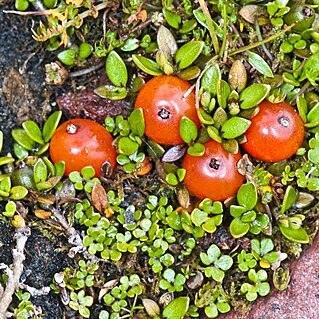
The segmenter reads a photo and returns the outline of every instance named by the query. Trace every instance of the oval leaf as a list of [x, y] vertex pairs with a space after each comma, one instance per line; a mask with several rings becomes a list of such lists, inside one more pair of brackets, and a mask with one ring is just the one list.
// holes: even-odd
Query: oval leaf
[[218, 64], [216, 63], [215, 63], [206, 70], [201, 79], [201, 88], [210, 93], [214, 96], [217, 94], [219, 83], [221, 79], [221, 72]]
[[124, 99], [127, 95], [128, 93], [127, 89], [123, 87], [119, 87], [111, 85], [105, 85], [99, 87], [94, 90], [94, 93], [98, 95], [103, 98], [106, 98], [112, 100], [120, 100]]
[[257, 190], [254, 184], [252, 183], [247, 183], [243, 185], [242, 185], [239, 190], [237, 194], [237, 200], [240, 205], [246, 208], [246, 210], [251, 210], [256, 206], [258, 197]]
[[254, 107], [266, 98], [270, 90], [270, 85], [266, 84], [260, 84], [256, 83], [249, 86], [242, 91], [240, 95], [240, 99], [241, 103], [240, 107], [243, 109], [249, 109]]
[[27, 150], [31, 151], [34, 147], [34, 143], [35, 144], [33, 140], [31, 140], [24, 129], [13, 129], [11, 133], [15, 141]]
[[43, 127], [42, 133], [44, 141], [47, 142], [50, 140], [54, 133], [58, 125], [62, 115], [62, 111], [56, 111], [49, 116], [45, 123]]
[[188, 297], [178, 297], [170, 302], [164, 309], [162, 314], [164, 318], [173, 319], [182, 319], [185, 315], [187, 311], [189, 306], [190, 298]]
[[319, 117], [319, 103], [317, 103], [309, 112], [307, 115], [307, 121], [310, 122], [314, 122], [318, 121]]
[[163, 14], [165, 19], [170, 26], [176, 29], [178, 29], [182, 19], [181, 16], [176, 13], [174, 13], [166, 9], [163, 9]]
[[44, 141], [42, 137], [42, 133], [37, 123], [33, 121], [29, 120], [22, 123], [22, 126], [29, 137], [36, 142], [40, 144], [44, 144]]
[[111, 82], [116, 86], [120, 87], [121, 86], [125, 87], [127, 83], [128, 79], [128, 74], [126, 66], [124, 62], [117, 52], [113, 50], [109, 53], [107, 58], [105, 68], [106, 66], [106, 73]]
[[280, 230], [283, 236], [287, 238], [288, 240], [299, 243], [304, 244], [308, 244], [309, 242], [309, 236], [305, 230], [301, 227], [297, 229], [293, 229], [288, 227], [285, 227], [281, 225], [279, 225]]
[[128, 119], [129, 124], [131, 129], [131, 132], [136, 135], [141, 137], [144, 135], [145, 127], [145, 123], [144, 119], [143, 110], [140, 108], [133, 110]]
[[219, 143], [223, 142], [222, 141], [222, 138], [221, 138], [217, 129], [213, 126], [208, 126], [207, 128], [207, 132], [210, 138], [214, 140]]
[[296, 202], [297, 198], [297, 193], [295, 189], [290, 185], [289, 185], [286, 190], [285, 193], [281, 209], [281, 213], [283, 213], [285, 212]]
[[234, 218], [236, 219], [233, 219], [230, 225], [230, 231], [231, 235], [235, 238], [239, 238], [243, 236], [249, 231], [250, 227], [249, 223], [242, 223], [240, 219], [238, 218]]
[[41, 182], [46, 181], [46, 180], [48, 176], [48, 170], [46, 165], [42, 159], [40, 157], [34, 166], [34, 181], [37, 183]]
[[245, 133], [251, 124], [251, 121], [248, 120], [244, 118], [238, 117], [233, 117], [229, 119], [221, 126], [222, 137], [228, 139], [233, 139], [238, 137]]
[[186, 151], [186, 145], [178, 145], [170, 148], [166, 151], [162, 158], [162, 162], [174, 162], [180, 159], [185, 155]]
[[15, 186], [11, 188], [10, 193], [10, 198], [14, 200], [20, 200], [27, 196], [28, 192], [28, 191], [25, 187], [21, 186]]
[[203, 144], [199, 143], [194, 143], [194, 145], [189, 146], [188, 150], [187, 151], [188, 154], [192, 156], [200, 156], [204, 155], [205, 151], [205, 146]]
[[155, 76], [160, 75], [163, 73], [156, 62], [148, 58], [144, 57], [140, 55], [133, 54], [132, 57], [133, 62], [137, 65], [136, 66], [144, 72], [148, 74], [153, 75]]
[[168, 28], [167, 28], [162, 25], [161, 25], [158, 31], [157, 38], [158, 49], [169, 55], [173, 57], [178, 49], [178, 47], [175, 39], [173, 35]]
[[247, 51], [248, 59], [248, 63], [252, 66], [260, 73], [268, 77], [274, 78], [272, 77], [274, 77], [273, 73], [271, 69], [264, 59], [262, 57], [255, 53], [250, 51]]
[[180, 123], [179, 130], [180, 135], [185, 143], [189, 143], [188, 144], [196, 140], [196, 139], [198, 135], [198, 131], [196, 126], [194, 122], [188, 118], [184, 116], [183, 116]]
[[178, 50], [176, 53], [175, 58], [176, 62], [178, 65], [179, 69], [183, 69], [191, 65], [198, 57], [202, 51], [204, 46], [204, 42], [202, 41], [193, 41], [185, 44], [180, 48]]

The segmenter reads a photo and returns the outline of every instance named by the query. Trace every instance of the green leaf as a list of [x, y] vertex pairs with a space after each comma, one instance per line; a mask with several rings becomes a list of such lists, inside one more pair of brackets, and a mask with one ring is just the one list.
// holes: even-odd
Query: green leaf
[[248, 210], [251, 210], [256, 206], [258, 197], [256, 186], [252, 183], [250, 182], [241, 186], [237, 194], [237, 200], [240, 205], [245, 207], [247, 211]]
[[219, 215], [212, 218], [209, 218], [206, 222], [202, 224], [202, 229], [206, 231], [205, 232], [209, 233], [213, 233], [215, 232], [217, 228], [216, 226], [220, 225], [222, 221], [222, 215]]
[[151, 75], [155, 76], [160, 75], [163, 73], [160, 69], [158, 64], [155, 61], [140, 55], [133, 54], [132, 57], [133, 62], [137, 65], [136, 66], [144, 72]]
[[315, 164], [319, 164], [319, 147], [315, 147], [317, 148], [311, 149], [308, 151], [308, 158], [311, 162]]
[[308, 107], [306, 99], [305, 100], [304, 96], [298, 95], [296, 101], [298, 111], [300, 116], [304, 122], [307, 122], [307, 119]]
[[237, 205], [231, 205], [230, 208], [230, 212], [231, 216], [233, 216], [235, 218], [241, 217], [243, 214], [244, 213], [247, 211], [246, 207]]
[[128, 137], [121, 137], [119, 140], [118, 145], [118, 149], [121, 154], [130, 155], [134, 154], [138, 149], [139, 148], [139, 144], [137, 142], [133, 141]]
[[233, 264], [233, 258], [227, 255], [222, 255], [215, 263], [214, 265], [224, 271], [226, 271], [230, 269]]
[[21, 186], [15, 186], [11, 188], [10, 193], [10, 198], [14, 200], [20, 200], [27, 196], [28, 192], [28, 191], [25, 187]]
[[207, 132], [210, 138], [214, 140], [219, 143], [223, 142], [222, 141], [222, 138], [220, 137], [219, 132], [216, 127], [212, 126], [208, 126], [207, 128]]
[[105, 98], [112, 100], [116, 100], [115, 101], [124, 99], [127, 95], [128, 93], [127, 89], [123, 87], [119, 87], [111, 85], [104, 85], [94, 89], [94, 93], [95, 93], [100, 96], [100, 97]]
[[319, 81], [319, 66], [318, 61], [319, 57], [319, 53], [315, 53], [308, 58], [304, 65], [302, 69], [303, 70], [301, 76], [299, 80], [302, 81], [306, 79], [308, 79], [310, 82], [312, 86], [317, 86]]
[[227, 101], [231, 91], [230, 88], [229, 84], [226, 81], [222, 80], [220, 81], [219, 82], [217, 95], [218, 105], [224, 109], [227, 105]]
[[243, 223], [250, 223], [254, 221], [256, 217], [256, 212], [254, 210], [250, 210], [250, 211], [244, 213], [241, 217], [242, 218], [240, 218]]
[[29, 5], [29, 1], [27, 0], [15, 0], [15, 8], [19, 11], [23, 11], [27, 10], [27, 9]]
[[144, 119], [143, 110], [140, 108], [133, 110], [128, 119], [129, 125], [130, 123], [131, 132], [136, 135], [141, 137], [144, 135], [145, 127], [145, 123]]
[[212, 262], [214, 262], [218, 259], [221, 254], [221, 252], [218, 246], [214, 244], [213, 244], [208, 248], [207, 252], [207, 256], [208, 255]]
[[222, 270], [212, 266], [210, 267], [206, 267], [205, 270], [205, 276], [209, 278], [213, 278], [214, 280], [218, 282], [222, 282], [224, 278], [225, 274]]
[[50, 115], [44, 124], [42, 132], [43, 138], [45, 142], [48, 142], [50, 140], [59, 124], [62, 115], [62, 111], [56, 111]]
[[270, 291], [270, 287], [269, 283], [265, 282], [258, 284], [258, 288], [257, 290], [260, 296], [264, 296], [268, 295]]
[[249, 231], [250, 227], [249, 223], [245, 223], [241, 222], [240, 218], [236, 218], [234, 219], [233, 219], [230, 225], [230, 230], [229, 228], [231, 235], [235, 238], [239, 238], [244, 236]]
[[185, 116], [183, 116], [180, 122], [179, 129], [180, 136], [181, 136], [184, 142], [189, 144], [190, 143], [196, 140], [198, 133], [197, 127], [195, 123], [187, 117]]
[[35, 145], [34, 141], [29, 137], [24, 129], [13, 129], [11, 133], [15, 141], [27, 150], [29, 151], [33, 150], [33, 149]]
[[317, 103], [314, 107], [313, 106], [307, 115], [307, 121], [310, 122], [314, 122], [318, 121], [319, 117], [319, 103]]
[[308, 244], [310, 240], [308, 235], [304, 228], [300, 227], [296, 229], [288, 228], [290, 227], [285, 227], [281, 225], [279, 225], [280, 230], [283, 236], [287, 238], [288, 240], [299, 243], [304, 244]]
[[216, 95], [218, 91], [218, 87], [221, 79], [221, 72], [218, 64], [216, 63], [215, 63], [207, 69], [204, 73], [201, 79], [201, 89], [210, 93], [214, 96]]
[[163, 9], [163, 14], [165, 19], [170, 26], [176, 29], [178, 29], [181, 22], [182, 21], [181, 16], [166, 9]]
[[246, 52], [248, 56], [248, 63], [256, 69], [257, 71], [266, 76], [269, 77], [273, 78], [274, 77], [273, 73], [271, 69], [264, 59], [259, 55], [256, 53], [250, 51], [246, 51]]
[[205, 212], [197, 208], [196, 208], [192, 211], [191, 215], [191, 219], [193, 223], [197, 226], [201, 226], [202, 224], [208, 220], [208, 214]]
[[170, 172], [171, 173], [168, 173], [165, 179], [168, 184], [173, 186], [177, 186], [179, 183], [179, 181], [177, 177], [174, 173]]
[[185, 44], [177, 50], [175, 57], [175, 60], [178, 65], [179, 69], [184, 69], [191, 65], [198, 57], [201, 53], [204, 47], [204, 42], [202, 41], [192, 41]]
[[162, 314], [164, 318], [173, 319], [182, 319], [185, 315], [189, 307], [190, 298], [188, 297], [178, 297], [170, 302], [164, 309]]
[[286, 189], [283, 201], [281, 208], [281, 213], [283, 213], [287, 211], [295, 202], [296, 201], [298, 196], [296, 191], [290, 184]]
[[208, 318], [215, 318], [217, 317], [219, 313], [218, 314], [218, 309], [216, 305], [213, 303], [212, 303], [207, 306], [205, 308], [205, 313]]
[[29, 137], [34, 141], [40, 144], [44, 144], [44, 141], [42, 137], [42, 133], [37, 123], [33, 121], [29, 120], [22, 123], [22, 126], [26, 132]]
[[200, 108], [198, 111], [198, 116], [200, 120], [201, 123], [205, 124], [210, 125], [214, 123], [214, 121], [211, 115], [206, 112], [205, 111], [204, 109]]
[[39, 158], [34, 166], [34, 179], [35, 183], [40, 183], [38, 182], [46, 181], [48, 176], [48, 170], [46, 165], [42, 159], [40, 158]]
[[106, 66], [106, 73], [111, 82], [116, 86], [121, 87], [121, 86], [125, 87], [127, 83], [128, 79], [128, 74], [126, 66], [124, 62], [117, 52], [113, 50], [109, 53], [107, 58], [105, 68]]
[[204, 155], [205, 151], [205, 146], [203, 144], [199, 143], [196, 143], [188, 147], [187, 152], [189, 155], [196, 156], [200, 156]]
[[64, 64], [68, 66], [73, 66], [76, 60], [77, 55], [77, 51], [73, 49], [68, 49], [61, 52], [57, 55], [57, 58]]
[[248, 120], [244, 118], [238, 117], [237, 118], [236, 116], [229, 119], [222, 125], [221, 129], [222, 137], [228, 139], [233, 139], [238, 137], [245, 133], [251, 124], [251, 121]]
[[260, 84], [256, 83], [249, 86], [242, 91], [240, 95], [240, 100], [241, 102], [240, 107], [243, 109], [249, 109], [254, 107], [264, 100], [268, 94], [270, 90], [271, 86], [267, 84]]
[[91, 55], [93, 51], [93, 46], [88, 43], [83, 42], [83, 44], [82, 42], [79, 48], [79, 58], [82, 59], [86, 59]]
[[261, 240], [260, 245], [260, 255], [263, 256], [265, 255], [274, 249], [274, 245], [272, 240], [269, 238], [265, 238]]

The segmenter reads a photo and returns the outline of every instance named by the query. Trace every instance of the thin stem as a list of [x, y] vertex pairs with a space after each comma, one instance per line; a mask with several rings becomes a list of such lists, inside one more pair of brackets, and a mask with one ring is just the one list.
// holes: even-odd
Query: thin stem
[[222, 10], [222, 17], [224, 22], [223, 27], [223, 40], [221, 48], [219, 54], [220, 58], [221, 56], [222, 58], [225, 53], [226, 44], [227, 38], [227, 18], [228, 18], [226, 9], [226, 4], [224, 4]]
[[72, 72], [69, 73], [69, 77], [72, 78], [79, 77], [88, 74], [97, 70], [103, 67], [105, 63], [106, 62], [104, 62], [84, 69]]
[[250, 50], [259, 46], [270, 42], [282, 36], [287, 32], [291, 30], [296, 24], [297, 23], [295, 23], [291, 25], [269, 37], [266, 39], [261, 40], [263, 41], [259, 41], [240, 48], [229, 53], [229, 56], [233, 56], [240, 53]]
[[219, 54], [220, 49], [219, 42], [217, 37], [215, 28], [208, 8], [206, 4], [205, 0], [198, 0], [198, 1], [203, 12], [205, 17], [209, 33], [212, 40], [212, 43], [216, 54]]
[[[255, 25], [257, 36], [259, 41], [262, 41], [263, 39], [259, 25], [258, 20], [257, 18], [255, 24]], [[273, 58], [271, 54], [265, 45], [266, 44], [262, 44], [262, 47], [265, 53], [270, 60], [271, 61], [273, 61]]]

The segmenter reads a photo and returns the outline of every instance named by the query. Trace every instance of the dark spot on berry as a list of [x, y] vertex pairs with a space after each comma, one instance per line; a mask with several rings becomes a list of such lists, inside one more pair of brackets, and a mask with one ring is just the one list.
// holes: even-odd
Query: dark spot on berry
[[163, 108], [158, 112], [158, 116], [162, 119], [165, 120], [169, 118], [171, 113], [170, 112], [170, 111], [164, 108]]

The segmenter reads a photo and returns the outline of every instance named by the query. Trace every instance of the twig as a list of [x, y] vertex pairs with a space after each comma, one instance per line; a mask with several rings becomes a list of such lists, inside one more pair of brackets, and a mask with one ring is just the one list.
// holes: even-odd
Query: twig
[[5, 264], [0, 264], [0, 269], [3, 269], [8, 276], [8, 280], [6, 284], [5, 288], [1, 287], [0, 292], [0, 319], [4, 319], [7, 318], [7, 310], [10, 305], [12, 301], [13, 295], [19, 287], [19, 283], [24, 267], [23, 263], [25, 259], [24, 250], [27, 240], [31, 233], [30, 228], [27, 227], [23, 228], [17, 228], [16, 232], [14, 237], [16, 241], [16, 247], [12, 251], [13, 258], [13, 262], [10, 267]]
[[[257, 18], [255, 24], [255, 25], [257, 36], [259, 41], [262, 41], [263, 39], [259, 25], [258, 20]], [[262, 46], [263, 50], [271, 62], [273, 61], [273, 57], [265, 45], [265, 44], [260, 45]]]
[[74, 257], [78, 252], [82, 252], [86, 250], [82, 242], [81, 236], [80, 235], [76, 230], [75, 228], [69, 225], [66, 219], [63, 214], [60, 213], [57, 209], [53, 209], [52, 211], [53, 215], [55, 218], [64, 229], [68, 238], [68, 242], [73, 246], [70, 250], [68, 254], [70, 258], [74, 258]]
[[27, 291], [32, 295], [30, 296], [36, 297], [48, 295], [51, 290], [51, 288], [47, 286], [43, 287], [39, 289], [35, 288], [23, 283], [20, 283], [19, 288], [21, 288], [23, 290]]
[[206, 3], [205, 0], [198, 0], [198, 1], [203, 12], [206, 20], [207, 26], [212, 42], [214, 49], [216, 55], [218, 55], [220, 50], [219, 42], [217, 37], [214, 25], [208, 8]]
[[287, 32], [291, 30], [297, 23], [295, 23], [291, 25], [269, 37], [268, 38], [261, 41], [256, 42], [240, 48], [229, 53], [229, 56], [233, 56], [240, 53], [247, 51], [272, 41], [283, 35]]
[[70, 72], [68, 76], [71, 78], [78, 77], [88, 74], [97, 70], [103, 67], [105, 63], [105, 62], [92, 66], [81, 70]]
[[308, 80], [302, 87], [300, 90], [294, 97], [294, 98], [289, 102], [293, 104], [296, 100], [298, 96], [300, 96], [305, 93], [305, 92], [311, 85], [311, 84]]
[[[226, 49], [227, 35], [228, 35], [227, 32], [228, 23], [227, 19], [228, 19], [226, 8], [226, 4], [224, 4], [222, 9], [223, 27], [223, 39], [219, 54], [220, 57], [222, 57], [225, 55], [227, 58], [227, 53], [225, 49]], [[226, 58], [225, 59], [226, 61]]]

